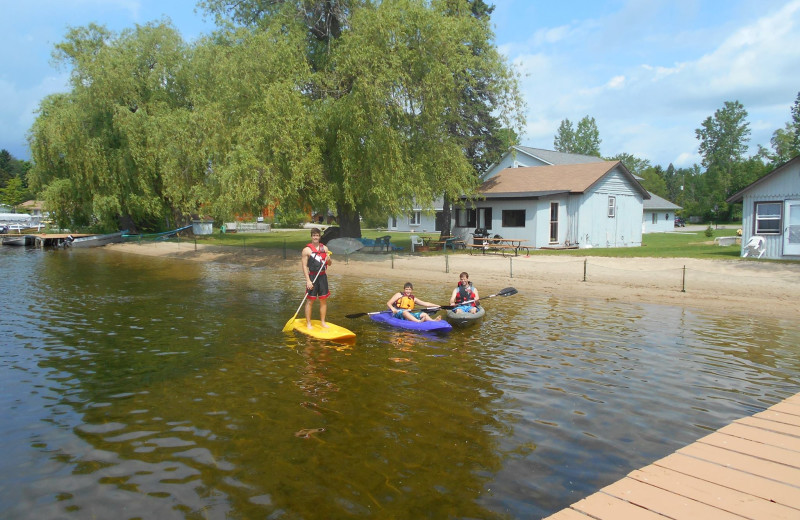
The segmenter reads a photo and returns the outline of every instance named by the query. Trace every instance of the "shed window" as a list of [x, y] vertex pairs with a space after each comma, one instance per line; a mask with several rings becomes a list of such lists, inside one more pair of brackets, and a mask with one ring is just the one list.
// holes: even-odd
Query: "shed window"
[[755, 205], [755, 234], [780, 234], [781, 230], [782, 212], [782, 203], [778, 202], [757, 202]]
[[421, 221], [421, 216], [419, 211], [414, 211], [408, 216], [409, 225], [415, 226], [416, 225], [420, 225]]
[[614, 196], [609, 196], [608, 199], [608, 217], [611, 218], [615, 218], [616, 210], [616, 197]]
[[503, 227], [525, 227], [526, 210], [502, 210], [502, 223]]

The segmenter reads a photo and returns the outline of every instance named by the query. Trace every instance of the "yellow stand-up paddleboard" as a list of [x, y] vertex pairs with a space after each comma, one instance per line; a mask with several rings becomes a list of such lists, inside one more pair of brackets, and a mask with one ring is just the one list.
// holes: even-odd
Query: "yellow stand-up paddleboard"
[[353, 332], [343, 327], [327, 322], [328, 328], [322, 327], [320, 320], [311, 320], [312, 328], [308, 328], [304, 317], [293, 320], [292, 329], [296, 331], [310, 336], [317, 339], [336, 341], [353, 341], [356, 336]]

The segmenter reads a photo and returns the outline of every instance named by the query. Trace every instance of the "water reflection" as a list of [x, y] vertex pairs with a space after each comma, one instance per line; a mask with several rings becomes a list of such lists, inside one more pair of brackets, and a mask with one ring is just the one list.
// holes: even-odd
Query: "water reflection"
[[[167, 518], [336, 518], [357, 516], [385, 518], [526, 518], [543, 516], [740, 416], [757, 411], [797, 391], [799, 332], [793, 323], [736, 316], [713, 316], [678, 308], [566, 299], [526, 294], [491, 301], [484, 324], [439, 337], [380, 327], [365, 317], [345, 323], [344, 313], [381, 309], [397, 283], [332, 277], [331, 319], [358, 333], [356, 345], [337, 345], [279, 332], [302, 298], [302, 279], [296, 279], [296, 261], [253, 268], [118, 255], [111, 252], [70, 250], [32, 254], [0, 253], [11, 274], [0, 286], [4, 336], [10, 339], [1, 350], [2, 404], [13, 413], [0, 432], [11, 453], [0, 464], [0, 509], [7, 518], [80, 516], [111, 517], [130, 510], [132, 516]], [[451, 289], [445, 284], [425, 288], [425, 295], [447, 297]]]

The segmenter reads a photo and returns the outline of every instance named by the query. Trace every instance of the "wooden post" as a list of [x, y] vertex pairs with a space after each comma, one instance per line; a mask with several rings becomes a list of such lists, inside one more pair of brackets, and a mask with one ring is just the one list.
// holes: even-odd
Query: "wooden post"
[[686, 292], [685, 286], [686, 278], [686, 267], [684, 264], [683, 268], [682, 292]]
[[585, 282], [586, 281], [587, 273], [587, 266], [588, 258], [585, 258], [584, 261], [584, 265], [583, 280], [581, 281]]

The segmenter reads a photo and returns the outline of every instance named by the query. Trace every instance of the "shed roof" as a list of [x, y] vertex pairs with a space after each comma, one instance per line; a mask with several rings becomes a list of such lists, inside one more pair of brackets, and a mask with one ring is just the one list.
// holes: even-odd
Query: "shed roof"
[[650, 193], [650, 199], [644, 201], [643, 206], [643, 210], [675, 210], [682, 209], [682, 207], [671, 202], [657, 195]]
[[620, 161], [602, 161], [577, 164], [512, 168], [502, 170], [482, 184], [478, 191], [487, 198], [513, 197], [518, 198], [535, 198], [563, 193], [582, 193], [588, 190], [607, 175], [616, 170], [622, 173], [629, 181], [635, 190], [639, 191], [646, 200], [650, 195]]

